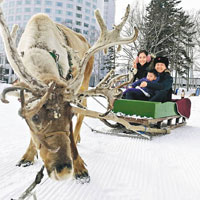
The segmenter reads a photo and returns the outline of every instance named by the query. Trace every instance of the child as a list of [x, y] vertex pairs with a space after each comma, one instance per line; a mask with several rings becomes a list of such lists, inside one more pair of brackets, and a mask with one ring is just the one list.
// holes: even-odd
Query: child
[[147, 100], [154, 94], [154, 90], [150, 89], [146, 87], [140, 87], [140, 85], [143, 81], [150, 82], [157, 82], [158, 80], [157, 76], [157, 71], [154, 69], [148, 71], [146, 78], [143, 78], [137, 81], [132, 84], [132, 88], [128, 88], [123, 94], [123, 99], [127, 99], [142, 100]]

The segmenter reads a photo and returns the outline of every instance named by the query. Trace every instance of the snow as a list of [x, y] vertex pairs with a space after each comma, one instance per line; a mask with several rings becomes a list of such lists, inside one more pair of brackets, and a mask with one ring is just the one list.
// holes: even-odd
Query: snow
[[[86, 118], [84, 120], [87, 124], [83, 124], [81, 131], [81, 143], [78, 144], [78, 149], [81, 156], [87, 165], [91, 179], [90, 183], [82, 184], [73, 179], [66, 180], [58, 182], [48, 178], [46, 172], [41, 184], [34, 190], [38, 200], [200, 200], [200, 125], [199, 121], [200, 109], [199, 103], [200, 97], [190, 97], [192, 104], [191, 116], [186, 126], [175, 129], [169, 135], [155, 136], [151, 141], [142, 139], [122, 137], [95, 133], [90, 130], [87, 125], [99, 130], [110, 130], [102, 122], [96, 119]], [[40, 158], [35, 161], [34, 165], [24, 168], [15, 166], [25, 152], [28, 145], [30, 137], [28, 128], [24, 120], [18, 116], [19, 103], [15, 97], [9, 97], [10, 103], [6, 104], [0, 103], [0, 158], [1, 162], [0, 167], [0, 200], [18, 199], [19, 197], [35, 179], [36, 174], [40, 169], [42, 165]], [[89, 105], [97, 110], [102, 110], [102, 106], [92, 99], [89, 99]], [[33, 195], [29, 199], [33, 200]], [[2, 89], [2, 85], [0, 85], [0, 90]]]

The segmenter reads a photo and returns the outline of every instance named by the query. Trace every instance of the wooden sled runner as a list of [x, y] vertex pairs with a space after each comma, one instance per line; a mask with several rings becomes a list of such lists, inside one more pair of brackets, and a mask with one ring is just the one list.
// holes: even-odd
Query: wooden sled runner
[[[163, 103], [159, 102], [141, 101], [137, 100], [131, 100], [119, 99], [115, 101], [113, 111], [118, 117], [123, 119], [129, 123], [134, 128], [136, 133], [142, 134], [146, 134], [152, 136], [162, 134], [167, 134], [171, 132], [171, 130], [186, 124], [186, 117], [182, 115], [178, 112], [177, 105], [175, 102], [167, 102]], [[114, 124], [107, 120], [103, 119], [104, 124], [112, 128], [117, 128], [124, 127], [119, 123]], [[126, 130], [128, 134], [131, 134], [131, 131]]]

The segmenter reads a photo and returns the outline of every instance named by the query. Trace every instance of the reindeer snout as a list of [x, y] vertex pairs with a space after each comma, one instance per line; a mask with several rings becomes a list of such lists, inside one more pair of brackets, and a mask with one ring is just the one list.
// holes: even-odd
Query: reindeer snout
[[49, 175], [52, 179], [57, 180], [62, 180], [66, 179], [70, 177], [72, 177], [73, 173], [73, 165], [71, 160], [69, 161], [65, 162], [67, 163], [62, 163], [56, 164], [56, 165], [53, 171], [50, 172]]
[[66, 162], [68, 163], [59, 164], [56, 166], [56, 170], [58, 173], [62, 172], [63, 169], [66, 168], [71, 170], [72, 168], [72, 163], [70, 162]]

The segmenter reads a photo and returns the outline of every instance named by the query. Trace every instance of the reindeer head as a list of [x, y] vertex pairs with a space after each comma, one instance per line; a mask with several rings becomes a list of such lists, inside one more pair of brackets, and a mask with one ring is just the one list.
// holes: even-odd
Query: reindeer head
[[[21, 105], [20, 114], [26, 121], [31, 131], [31, 135], [34, 142], [38, 150], [50, 177], [58, 180], [63, 179], [69, 176], [73, 173], [73, 161], [72, 157], [71, 150], [70, 134], [72, 134], [72, 119], [73, 115], [72, 113], [70, 104], [63, 99], [62, 92], [63, 88], [56, 87], [56, 84], [52, 84], [49, 89], [39, 102], [35, 102], [39, 98], [28, 98], [26, 101], [23, 89], [20, 93]], [[33, 106], [34, 102], [37, 105]]]
[[[71, 105], [81, 106], [82, 99], [88, 96], [101, 95], [107, 97], [109, 104], [108, 109], [111, 109], [115, 98], [117, 98], [120, 94], [119, 88], [112, 88], [112, 84], [121, 77], [117, 77], [106, 85], [104, 84], [107, 80], [109, 76], [106, 76], [104, 80], [96, 88], [89, 91], [81, 91], [81, 87], [85, 78], [87, 77], [88, 63], [93, 55], [98, 51], [102, 50], [111, 46], [124, 44], [132, 42], [136, 40], [138, 32], [135, 28], [135, 35], [125, 39], [120, 37], [120, 32], [128, 17], [130, 6], [128, 6], [124, 17], [121, 23], [109, 32], [98, 10], [95, 13], [98, 22], [100, 26], [101, 32], [100, 37], [94, 45], [86, 51], [77, 53], [73, 46], [69, 46], [63, 42], [60, 42], [62, 48], [58, 45], [53, 48], [62, 52], [61, 48], [65, 49], [63, 54], [67, 52], [66, 56], [70, 55], [76, 67], [77, 74], [71, 79], [67, 80], [53, 72], [57, 71], [56, 64], [48, 60], [50, 55], [46, 52], [42, 54], [43, 50], [39, 49], [39, 43], [36, 42], [34, 51], [30, 49], [23, 53], [32, 52], [30, 53], [39, 52], [42, 60], [43, 64], [38, 67], [41, 71], [35, 72], [30, 70], [29, 66], [37, 67], [39, 61], [29, 54], [24, 60], [19, 55], [13, 41], [15, 37], [16, 28], [12, 29], [15, 30], [10, 34], [3, 18], [2, 12], [0, 8], [0, 20], [1, 34], [3, 38], [5, 47], [9, 61], [13, 69], [21, 78], [25, 84], [24, 87], [14, 87], [3, 91], [2, 96], [2, 100], [6, 102], [5, 96], [7, 92], [20, 89], [21, 107], [20, 114], [26, 121], [31, 131], [32, 138], [38, 150], [50, 177], [59, 180], [67, 177], [73, 173], [73, 167], [74, 153], [72, 148], [73, 142], [72, 121], [73, 111], [76, 112], [77, 110], [72, 109]], [[72, 39], [75, 44], [78, 40], [74, 33], [70, 32], [73, 34]], [[22, 47], [27, 41], [22, 39], [20, 43]], [[52, 45], [48, 46], [48, 42], [42, 41], [48, 48]], [[32, 48], [32, 44], [28, 44], [25, 49], [28, 48]], [[49, 70], [46, 75], [45, 71], [49, 66]], [[37, 31], [32, 35], [33, 39], [35, 34], [37, 34]], [[63, 40], [60, 36], [58, 40]], [[80, 39], [85, 42], [84, 38]], [[27, 95], [23, 95], [25, 91]], [[46, 58], [47, 63], [44, 63]], [[42, 73], [41, 76], [37, 74]]]

